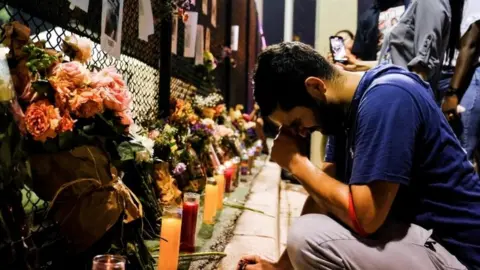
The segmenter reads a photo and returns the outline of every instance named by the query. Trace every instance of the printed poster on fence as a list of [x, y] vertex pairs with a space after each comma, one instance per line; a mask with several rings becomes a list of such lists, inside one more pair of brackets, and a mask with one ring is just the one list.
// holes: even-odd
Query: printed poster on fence
[[239, 25], [235, 25], [231, 27], [231, 47], [232, 51], [238, 51], [239, 43], [239, 32], [240, 28]]
[[202, 13], [205, 15], [207, 15], [208, 11], [208, 0], [201, 0], [202, 2]]
[[121, 50], [122, 26], [123, 14], [123, 0], [103, 0], [102, 10], [101, 33], [101, 48], [108, 54], [117, 58], [120, 58]]
[[211, 33], [210, 28], [207, 27], [206, 29], [205, 40], [205, 46], [204, 50], [206, 51], [210, 51], [211, 37]]
[[139, 39], [146, 41], [148, 41], [148, 36], [154, 34], [154, 24], [152, 8], [151, 4], [151, 0], [140, 0], [139, 3], [139, 29], [138, 27], [139, 35]]
[[185, 23], [185, 28], [184, 47], [184, 57], [188, 58], [192, 58], [195, 57], [196, 41], [197, 28], [198, 20], [198, 13], [189, 11], [187, 12], [189, 20]]
[[178, 34], [178, 24], [179, 20], [178, 16], [174, 16], [172, 22], [172, 53], [176, 55], [177, 54]]
[[405, 5], [400, 6], [388, 9], [387, 10], [380, 13], [378, 26], [380, 33], [384, 36], [391, 31], [391, 30], [399, 21], [405, 10]]
[[72, 5], [77, 7], [86, 12], [88, 12], [89, 2], [89, 0], [70, 0], [71, 4]]
[[212, 0], [212, 6], [211, 19], [211, 23], [214, 28], [216, 27], [217, 21], [217, 0]]
[[195, 54], [195, 65], [201, 65], [203, 64], [203, 60], [204, 42], [204, 29], [203, 25], [197, 25], [196, 43]]

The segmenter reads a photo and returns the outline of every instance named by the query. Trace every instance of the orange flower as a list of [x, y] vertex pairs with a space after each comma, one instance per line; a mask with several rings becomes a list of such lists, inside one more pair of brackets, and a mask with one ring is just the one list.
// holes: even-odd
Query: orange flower
[[70, 113], [66, 112], [63, 116], [59, 122], [59, 124], [57, 130], [60, 133], [70, 131], [72, 131], [74, 126], [75, 121], [71, 118]]
[[126, 111], [117, 112], [116, 111], [115, 116], [119, 117], [120, 121], [121, 124], [125, 126], [129, 126], [133, 124], [133, 120], [131, 114], [128, 110], [124, 110]]
[[84, 87], [90, 83], [90, 73], [86, 67], [76, 60], [71, 62], [62, 63], [57, 65], [53, 68], [52, 75], [49, 79], [52, 86], [57, 92], [66, 93], [70, 92], [80, 87]]
[[72, 111], [75, 115], [81, 118], [89, 118], [93, 117], [98, 113], [103, 113], [104, 109], [103, 100], [99, 92], [94, 89], [89, 88], [81, 89], [77, 90], [73, 97], [69, 100], [69, 104]]
[[60, 116], [58, 110], [46, 100], [42, 100], [34, 103], [29, 106], [26, 111], [25, 116], [26, 129], [32, 136], [34, 140], [44, 142], [49, 138], [55, 138], [57, 134], [55, 130], [56, 130], [59, 124]]

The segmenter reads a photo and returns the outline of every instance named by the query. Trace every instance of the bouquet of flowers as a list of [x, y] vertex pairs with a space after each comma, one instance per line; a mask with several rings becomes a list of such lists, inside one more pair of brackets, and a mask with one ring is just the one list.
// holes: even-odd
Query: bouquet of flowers
[[[100, 240], [113, 227], [134, 224], [136, 220], [143, 219], [143, 208], [139, 198], [120, 180], [124, 173], [118, 170], [129, 149], [124, 146], [133, 140], [129, 135], [129, 128], [133, 123], [130, 111], [131, 97], [122, 76], [113, 68], [92, 72], [85, 65], [91, 54], [92, 43], [86, 39], [72, 37], [65, 39], [64, 53], [45, 48], [45, 42], [34, 43], [29, 39], [30, 29], [16, 21], [5, 26], [3, 42], [9, 49], [8, 62], [19, 105], [16, 110], [18, 127], [23, 133], [24, 150], [27, 154], [32, 176], [31, 187], [40, 198], [50, 202], [49, 213], [60, 226], [60, 230], [71, 244], [72, 251], [79, 253], [87, 250]], [[153, 267], [152, 258], [147, 254], [139, 264], [144, 268], [149, 269]], [[133, 243], [137, 246], [144, 245], [130, 236], [123, 239], [123, 243]]]

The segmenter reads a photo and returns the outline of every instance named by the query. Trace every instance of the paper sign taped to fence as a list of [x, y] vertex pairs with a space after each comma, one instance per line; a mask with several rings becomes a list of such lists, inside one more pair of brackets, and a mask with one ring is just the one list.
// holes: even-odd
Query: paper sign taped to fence
[[71, 4], [77, 7], [86, 12], [88, 12], [89, 2], [89, 0], [70, 0]]
[[178, 16], [173, 16], [172, 23], [172, 52], [173, 54], [177, 54], [178, 35]]
[[217, 0], [212, 0], [212, 6], [211, 19], [211, 23], [213, 27], [216, 27], [217, 21]]
[[151, 2], [151, 0], [140, 0], [139, 3], [139, 38], [143, 40], [148, 41], [148, 36], [154, 34], [154, 23]]
[[208, 11], [208, 0], [201, 0], [202, 2], [202, 13], [205, 15], [207, 15]]
[[196, 43], [195, 56], [195, 65], [201, 65], [203, 64], [203, 60], [204, 40], [204, 27], [201, 25], [197, 25]]
[[206, 51], [210, 51], [211, 37], [211, 33], [210, 28], [207, 27], [206, 29], [205, 40], [205, 46], [204, 50]]
[[238, 51], [239, 43], [239, 25], [235, 25], [231, 27], [231, 47], [232, 51]]
[[197, 31], [198, 17], [198, 13], [189, 11], [187, 13], [189, 18], [185, 25], [184, 49], [184, 57], [191, 58], [195, 57], [196, 37]]
[[103, 0], [102, 10], [101, 33], [101, 48], [108, 54], [117, 58], [120, 58], [121, 50], [122, 31], [123, 9], [123, 0]]

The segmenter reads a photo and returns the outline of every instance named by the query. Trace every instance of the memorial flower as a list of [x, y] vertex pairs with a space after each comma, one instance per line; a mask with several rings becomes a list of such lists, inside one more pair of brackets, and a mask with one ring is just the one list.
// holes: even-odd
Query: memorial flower
[[78, 88], [86, 86], [90, 83], [90, 73], [88, 69], [78, 61], [72, 61], [59, 64], [54, 67], [52, 71], [52, 76], [49, 77], [49, 81], [53, 88], [58, 92], [62, 94], [66, 94], [71, 92]]
[[86, 89], [80, 90], [75, 93], [72, 99], [70, 99], [69, 104], [72, 111], [77, 117], [84, 118], [90, 118], [94, 116], [99, 113], [103, 113], [104, 109], [103, 100], [102, 96], [95, 89], [87, 88]]
[[91, 86], [99, 90], [104, 98], [104, 104], [106, 108], [114, 111], [119, 112], [129, 109], [130, 104], [132, 99], [126, 85], [121, 76], [114, 67], [110, 67], [93, 74], [92, 79]]
[[41, 100], [30, 105], [27, 109], [25, 114], [25, 118], [26, 128], [28, 132], [32, 136], [34, 140], [44, 142], [49, 138], [55, 138], [57, 134], [56, 130], [59, 124], [60, 120], [60, 116], [58, 110], [46, 100]]
[[57, 127], [57, 131], [61, 133], [62, 132], [73, 131], [75, 121], [73, 120], [68, 112], [66, 112], [62, 117], [59, 122], [58, 129]]
[[73, 36], [66, 37], [63, 44], [64, 50], [67, 54], [71, 55], [72, 59], [81, 63], [85, 63], [91, 58], [91, 54], [93, 46], [93, 43], [89, 39], [75, 36], [76, 35], [71, 35]]

